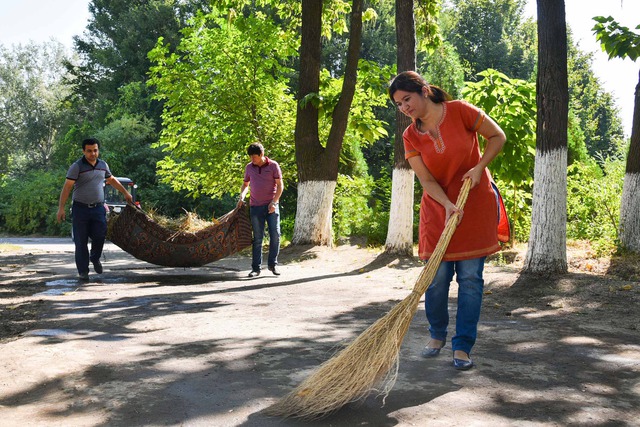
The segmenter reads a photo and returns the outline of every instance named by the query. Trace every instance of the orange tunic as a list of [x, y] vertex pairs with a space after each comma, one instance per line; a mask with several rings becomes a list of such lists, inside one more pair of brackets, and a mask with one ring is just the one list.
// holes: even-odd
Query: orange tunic
[[[464, 101], [457, 100], [443, 103], [444, 107], [442, 118], [438, 126], [438, 138], [433, 138], [430, 134], [420, 132], [413, 122], [404, 132], [405, 159], [420, 155], [426, 167], [443, 189], [451, 201], [455, 203], [462, 185], [462, 176], [480, 162], [481, 154], [476, 131], [485, 120], [485, 112]], [[499, 250], [497, 231], [498, 214], [495, 194], [492, 189], [489, 172], [486, 168], [479, 184], [470, 191], [463, 217], [452, 238], [443, 259], [447, 261], [463, 260], [483, 257]], [[445, 208], [423, 191], [420, 210], [419, 239], [419, 258], [428, 259], [432, 254], [445, 226]]]

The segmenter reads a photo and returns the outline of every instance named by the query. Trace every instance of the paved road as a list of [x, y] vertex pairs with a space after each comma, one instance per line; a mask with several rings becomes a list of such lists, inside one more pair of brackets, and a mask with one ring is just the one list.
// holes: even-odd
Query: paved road
[[[36, 250], [54, 252], [61, 252], [74, 251], [74, 246], [73, 241], [69, 238], [34, 237], [0, 237], [0, 244], [8, 244], [18, 246], [28, 250]], [[105, 242], [105, 251], [122, 251], [116, 246], [109, 242]]]

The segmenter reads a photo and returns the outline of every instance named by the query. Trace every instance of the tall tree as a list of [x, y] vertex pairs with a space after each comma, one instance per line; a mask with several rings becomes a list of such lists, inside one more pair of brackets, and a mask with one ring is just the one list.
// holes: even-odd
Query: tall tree
[[466, 80], [478, 80], [477, 73], [490, 68], [500, 71], [512, 78], [528, 80], [533, 76], [535, 61], [535, 33], [531, 20], [522, 21], [525, 0], [454, 0], [447, 9], [446, 16], [451, 22], [444, 25], [446, 38], [455, 46], [462, 59], [467, 63]]
[[[636, 86], [631, 138], [625, 173], [620, 213], [620, 242], [622, 246], [635, 252], [640, 252], [640, 73], [639, 81]], [[610, 17], [598, 17], [594, 18], [598, 23], [593, 29], [604, 50], [609, 54], [609, 58], [617, 57], [622, 58], [629, 58], [635, 61], [640, 55], [640, 34], [632, 32], [626, 27], [620, 25]], [[635, 28], [640, 30], [640, 24]]]
[[318, 109], [311, 100], [319, 98], [320, 79], [322, 20], [322, 2], [315, 0], [302, 0], [302, 35], [300, 51], [300, 84], [295, 133], [296, 162], [298, 169], [298, 189], [297, 210], [292, 244], [332, 245], [331, 218], [334, 193], [337, 181], [339, 157], [348, 122], [349, 112], [355, 91], [362, 29], [362, 0], [354, 0], [351, 7], [350, 34], [342, 91], [333, 112], [331, 128], [325, 145], [320, 141], [318, 122]]
[[570, 31], [568, 37], [568, 61], [569, 95], [570, 109], [579, 120], [580, 130], [584, 136], [584, 140], [589, 154], [594, 158], [598, 153], [606, 155], [615, 153], [619, 144], [624, 138], [622, 123], [619, 116], [619, 111], [615, 106], [612, 94], [604, 89], [602, 83], [593, 70], [593, 53], [581, 51], [576, 45]]
[[[404, 156], [403, 133], [412, 120], [397, 109], [395, 113], [396, 125], [394, 152], [394, 165], [392, 175], [392, 188], [389, 221], [385, 247], [385, 252], [407, 255], [413, 255], [413, 235], [414, 173]], [[416, 44], [415, 25], [413, 9], [413, 0], [396, 0], [396, 12], [397, 72], [416, 70]]]
[[25, 45], [14, 45], [10, 50], [0, 45], [0, 176], [13, 172], [24, 172], [29, 169], [45, 169], [51, 166], [51, 158], [69, 112], [64, 101], [69, 94], [68, 88], [63, 85], [62, 81], [66, 71], [63, 65], [66, 55], [63, 45], [58, 42], [51, 41], [40, 45], [32, 43]]
[[227, 10], [215, 10], [197, 18], [183, 30], [184, 37], [174, 54], [161, 38], [149, 55], [154, 63], [150, 71], [150, 83], [156, 87], [156, 97], [164, 102], [163, 129], [158, 144], [167, 155], [158, 164], [158, 175], [175, 190], [184, 190], [195, 196], [202, 194], [218, 196], [239, 190], [242, 180], [241, 168], [246, 162], [245, 149], [249, 142], [259, 141], [265, 145], [269, 155], [278, 160], [285, 171], [293, 171], [293, 129], [295, 102], [289, 90], [287, 76], [293, 72], [285, 63], [296, 54], [297, 40], [286, 35], [271, 19], [256, 15], [230, 17]]
[[[146, 82], [148, 69], [151, 65], [147, 55], [161, 36], [174, 50], [181, 38], [180, 29], [200, 10], [209, 10], [209, 0], [193, 0], [186, 2], [171, 0], [92, 0], [89, 5], [91, 17], [83, 35], [74, 38], [74, 47], [80, 58], [79, 63], [68, 63], [67, 66], [73, 78], [69, 80], [73, 87], [79, 109], [83, 112], [86, 119], [97, 122], [98, 127], [104, 124], [111, 109], [118, 101], [120, 88], [134, 82]], [[158, 122], [161, 109], [159, 103], [150, 102], [153, 92], [152, 88], [141, 87], [147, 89], [139, 95], [147, 100], [148, 111], [142, 112]]]
[[537, 111], [536, 157], [534, 171], [534, 183], [531, 230], [529, 242], [524, 264], [524, 271], [539, 273], [561, 273], [567, 271], [566, 240], [567, 174], [568, 79], [567, 62], [567, 35], [564, 0], [537, 0], [538, 32], [538, 42]]

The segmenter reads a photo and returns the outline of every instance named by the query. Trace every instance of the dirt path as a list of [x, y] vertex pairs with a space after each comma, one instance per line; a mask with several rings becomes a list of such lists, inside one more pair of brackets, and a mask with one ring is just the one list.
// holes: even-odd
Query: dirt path
[[282, 254], [282, 276], [276, 277], [267, 272], [257, 278], [246, 278], [250, 261], [245, 253], [200, 268], [184, 269], [161, 268], [138, 261], [118, 249], [108, 249], [104, 274], [83, 285], [75, 280], [72, 251], [44, 245], [39, 250], [3, 245], [0, 250], [0, 419], [5, 426], [140, 426], [171, 425], [198, 426], [418, 426], [430, 425], [489, 426], [640, 425], [640, 283], [635, 275], [620, 277], [600, 274], [598, 263], [573, 259], [572, 273], [554, 278], [520, 276], [517, 264], [487, 267], [484, 304], [478, 340], [473, 356], [478, 366], [467, 373], [452, 369], [450, 344], [436, 360], [423, 360], [419, 354], [427, 339], [423, 305], [416, 314], [402, 347], [398, 382], [384, 403], [376, 396], [344, 408], [327, 419], [313, 423], [267, 418], [258, 412], [294, 387], [341, 345], [348, 343], [409, 293], [422, 266], [414, 260], [390, 258], [373, 251], [354, 247], [285, 249]]

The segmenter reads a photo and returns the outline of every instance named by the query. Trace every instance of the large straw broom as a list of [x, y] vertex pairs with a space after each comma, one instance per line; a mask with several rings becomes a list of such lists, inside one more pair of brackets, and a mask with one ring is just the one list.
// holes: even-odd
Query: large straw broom
[[[309, 377], [287, 395], [263, 411], [267, 415], [283, 417], [296, 417], [306, 419], [312, 419], [324, 417], [348, 403], [364, 398], [380, 384], [379, 394], [387, 396], [393, 386], [397, 377], [400, 347], [422, 296], [433, 280], [452, 236], [457, 226], [459, 214], [455, 213], [450, 217], [431, 257], [419, 276], [412, 292], [383, 317], [368, 328], [349, 345], [323, 364]], [[456, 205], [461, 210], [465, 205], [472, 180], [467, 179], [462, 186]]]

